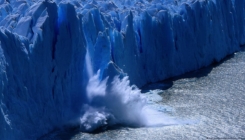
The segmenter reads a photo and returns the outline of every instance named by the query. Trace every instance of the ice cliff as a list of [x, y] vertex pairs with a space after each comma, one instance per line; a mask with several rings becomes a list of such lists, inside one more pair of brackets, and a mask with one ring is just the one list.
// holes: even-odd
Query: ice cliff
[[[58, 128], [76, 124], [76, 118], [84, 114], [80, 121], [89, 124], [89, 120], [85, 116], [90, 114], [80, 110], [84, 104], [95, 104], [85, 92], [94, 93], [86, 88], [90, 81], [91, 77], [95, 76], [99, 81], [112, 82], [114, 76], [119, 75], [117, 81], [109, 90], [119, 91], [114, 85], [124, 82], [130, 87], [128, 80], [122, 77], [128, 76], [131, 83], [140, 87], [148, 83], [162, 80], [204, 67], [229, 55], [239, 50], [241, 45], [245, 45], [245, 0], [239, 0], [113, 0], [109, 1], [105, 0], [76, 0], [64, 1], [58, 0], [54, 1], [0, 0], [0, 129], [0, 139], [35, 139]], [[125, 123], [129, 119], [121, 121], [113, 121], [113, 123]], [[128, 96], [137, 95], [129, 90]], [[122, 90], [128, 91], [126, 86]], [[110, 103], [113, 99], [105, 101]], [[106, 91], [102, 87], [101, 91]], [[86, 131], [86, 127], [82, 129]]]

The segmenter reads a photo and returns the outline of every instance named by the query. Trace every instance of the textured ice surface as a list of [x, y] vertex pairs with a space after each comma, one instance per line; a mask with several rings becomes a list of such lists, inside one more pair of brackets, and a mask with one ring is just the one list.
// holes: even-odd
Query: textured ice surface
[[150, 1], [142, 0], [124, 0], [104, 1], [100, 0], [84, 1], [50, 1], [0, 0], [0, 111], [0, 135], [2, 139], [35, 139], [57, 128], [75, 123], [78, 118], [84, 113], [85, 117], [90, 115], [80, 111], [83, 104], [90, 104], [86, 89], [90, 76], [85, 72], [86, 52], [89, 52], [91, 74], [96, 74], [100, 70], [98, 78], [101, 82], [108, 76], [107, 83], [112, 83], [115, 75], [128, 76], [131, 84], [141, 86], [147, 83], [158, 81], [206, 66], [215, 61], [219, 61], [227, 55], [239, 50], [239, 46], [245, 44], [245, 1], [241, 0], [154, 0]]

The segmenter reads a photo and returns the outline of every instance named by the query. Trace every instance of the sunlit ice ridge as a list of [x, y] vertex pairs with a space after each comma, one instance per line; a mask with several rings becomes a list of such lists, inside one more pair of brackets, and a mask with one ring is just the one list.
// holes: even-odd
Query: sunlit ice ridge
[[[122, 125], [136, 127], [147, 126], [153, 124], [148, 116], [152, 110], [144, 111], [145, 99], [138, 88], [146, 84], [159, 81], [207, 66], [214, 62], [218, 62], [226, 56], [240, 50], [240, 46], [245, 44], [245, 0], [111, 0], [80, 0], [33, 1], [25, 0], [0, 0], [0, 127], [0, 137], [5, 140], [16, 139], [36, 139], [56, 129], [67, 129], [78, 126], [81, 131], [88, 132], [114, 125]], [[168, 121], [167, 117], [160, 122], [164, 125], [164, 121]], [[160, 120], [163, 118], [151, 118]]]

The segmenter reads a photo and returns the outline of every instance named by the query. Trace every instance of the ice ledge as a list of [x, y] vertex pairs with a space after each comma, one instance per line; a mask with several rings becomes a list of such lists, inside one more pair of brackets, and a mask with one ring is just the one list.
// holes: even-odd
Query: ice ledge
[[45, 1], [36, 2], [24, 1], [15, 1], [5, 2], [0, 8], [2, 14], [0, 22], [1, 29], [0, 34], [0, 104], [0, 126], [0, 135], [5, 139], [25, 138], [34, 139], [56, 128], [61, 127], [78, 116], [78, 106], [85, 102], [83, 79], [87, 77], [83, 75], [86, 50], [90, 53], [94, 74], [99, 68], [101, 72], [100, 78], [104, 78], [108, 75], [112, 77], [117, 74], [128, 75], [131, 83], [141, 86], [147, 83], [161, 80], [209, 65], [214, 61], [219, 61], [227, 55], [239, 50], [241, 44], [245, 44], [244, 14], [245, 2], [240, 0], [213, 1], [198, 0], [200, 1], [180, 1], [176, 4], [170, 4], [174, 1], [167, 1], [166, 5], [160, 1], [152, 1], [150, 5], [147, 1], [141, 9], [142, 3], [135, 7], [128, 1], [128, 7], [120, 7], [117, 3], [98, 1], [93, 1], [89, 3], [73, 1], [56, 3]]

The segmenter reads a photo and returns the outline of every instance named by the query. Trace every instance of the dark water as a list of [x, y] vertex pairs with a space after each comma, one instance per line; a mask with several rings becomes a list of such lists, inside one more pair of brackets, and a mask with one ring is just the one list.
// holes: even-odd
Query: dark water
[[95, 134], [79, 133], [72, 135], [61, 134], [54, 137], [57, 139], [70, 139], [74, 140], [87, 139], [85, 140], [94, 139], [133, 139], [146, 140], [151, 139], [155, 140], [162, 139], [245, 139], [245, 51], [241, 51], [229, 57], [221, 63], [193, 72], [165, 81], [144, 87], [143, 91], [147, 94], [149, 90], [155, 91], [162, 96], [161, 97], [156, 104], [165, 108], [164, 113], [175, 118], [193, 121], [189, 124], [183, 124], [159, 127], [137, 128], [123, 128], [105, 131], [105, 132]]

